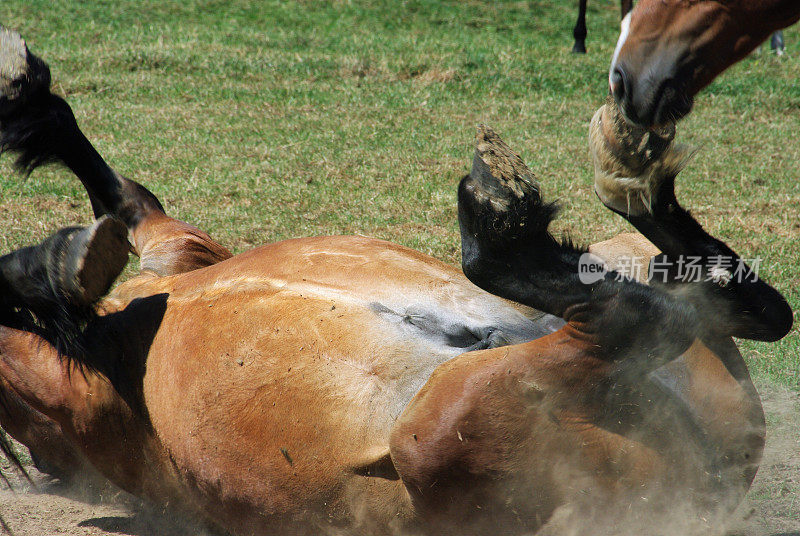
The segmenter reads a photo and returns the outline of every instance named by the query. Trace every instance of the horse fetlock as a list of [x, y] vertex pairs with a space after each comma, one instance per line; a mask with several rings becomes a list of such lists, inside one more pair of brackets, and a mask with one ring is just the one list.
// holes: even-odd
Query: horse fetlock
[[663, 187], [671, 187], [673, 180], [693, 155], [693, 151], [685, 146], [674, 144], [675, 130], [674, 122], [652, 130], [631, 125], [625, 119], [616, 103], [610, 98], [593, 116], [590, 126], [590, 148], [595, 170], [595, 191], [603, 203], [612, 210], [627, 215], [639, 215], [653, 212], [659, 201], [659, 193]]
[[48, 90], [50, 85], [50, 71], [45, 63], [29, 51], [25, 42], [19, 34], [15, 31], [0, 27], [0, 119], [24, 106], [28, 99], [42, 90]]

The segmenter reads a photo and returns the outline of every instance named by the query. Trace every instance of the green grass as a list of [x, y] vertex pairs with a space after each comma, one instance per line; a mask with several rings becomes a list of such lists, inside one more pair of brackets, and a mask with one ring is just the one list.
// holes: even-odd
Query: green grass
[[[575, 2], [517, 1], [245, 1], [11, 0], [3, 3], [4, 24], [19, 29], [33, 50], [51, 63], [56, 91], [67, 96], [85, 132], [114, 167], [157, 193], [172, 214], [201, 226], [236, 251], [295, 236], [360, 233], [394, 240], [456, 264], [459, 260], [454, 187], [470, 163], [475, 125], [491, 124], [538, 174], [549, 197], [563, 199], [565, 210], [557, 226], [585, 244], [630, 229], [624, 221], [605, 210], [594, 198], [586, 138], [589, 119], [606, 94], [606, 72], [618, 29], [618, 4], [607, 1], [589, 2], [589, 54], [584, 57], [569, 54]], [[768, 53], [746, 59], [708, 88], [697, 101], [696, 111], [680, 125], [680, 138], [703, 149], [680, 179], [679, 196], [708, 229], [746, 257], [762, 257], [762, 274], [786, 295], [796, 310], [800, 304], [800, 170], [800, 85], [800, 31], [786, 31], [789, 55], [781, 60]], [[0, 164], [0, 251], [28, 244], [59, 226], [88, 221], [90, 212], [79, 183], [64, 170], [38, 170], [25, 182], [11, 173], [7, 157]], [[800, 389], [800, 338], [797, 328], [778, 344], [743, 344], [748, 361], [757, 375]]]

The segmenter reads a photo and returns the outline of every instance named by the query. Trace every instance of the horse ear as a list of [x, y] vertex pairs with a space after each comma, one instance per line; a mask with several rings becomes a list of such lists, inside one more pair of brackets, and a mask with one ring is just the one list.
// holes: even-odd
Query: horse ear
[[62, 423], [75, 418], [76, 414], [88, 408], [83, 402], [94, 387], [109, 384], [101, 379], [98, 373], [83, 366], [79, 362], [67, 358], [59, 353], [53, 346], [37, 335], [0, 325], [0, 375], [22, 399], [35, 409], [56, 421]]

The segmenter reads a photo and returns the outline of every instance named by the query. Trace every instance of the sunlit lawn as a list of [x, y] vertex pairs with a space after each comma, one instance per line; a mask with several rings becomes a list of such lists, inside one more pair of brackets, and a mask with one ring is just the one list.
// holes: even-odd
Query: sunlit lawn
[[[617, 32], [618, 4], [590, 1], [588, 56], [570, 55], [574, 2], [380, 1], [297, 2], [12, 0], [3, 3], [3, 24], [20, 29], [33, 50], [51, 63], [56, 91], [67, 96], [84, 130], [115, 169], [142, 182], [160, 196], [171, 213], [200, 226], [237, 251], [293, 236], [360, 233], [398, 241], [453, 263], [459, 262], [454, 185], [469, 166], [475, 125], [485, 122], [497, 129], [538, 174], [548, 197], [563, 199], [565, 210], [557, 226], [582, 243], [603, 239], [630, 228], [596, 201], [586, 143], [587, 122], [606, 94], [605, 74]], [[723, 238], [746, 258], [761, 257], [763, 274], [788, 297], [795, 310], [800, 304], [800, 137], [800, 31], [786, 31], [789, 54], [780, 60], [767, 52], [744, 61], [712, 85], [699, 100], [694, 114], [680, 125], [680, 138], [702, 150], [680, 179], [679, 195], [711, 233]], [[0, 250], [26, 245], [59, 226], [90, 220], [88, 204], [78, 181], [60, 169], [37, 170], [26, 182], [11, 173], [8, 157], [0, 165]], [[800, 338], [797, 328], [778, 344], [743, 344], [749, 363], [759, 376], [800, 388]]]

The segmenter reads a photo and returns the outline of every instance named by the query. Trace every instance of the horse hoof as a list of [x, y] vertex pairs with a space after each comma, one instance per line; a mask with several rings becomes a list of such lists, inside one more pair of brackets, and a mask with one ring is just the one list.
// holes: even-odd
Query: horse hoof
[[475, 152], [470, 177], [475, 184], [474, 195], [478, 201], [489, 204], [496, 212], [507, 212], [512, 205], [519, 205], [532, 199], [539, 200], [539, 185], [534, 175], [517, 154], [513, 152], [494, 130], [484, 125], [479, 125], [475, 142]]
[[22, 107], [27, 102], [28, 98], [42, 90], [49, 90], [50, 84], [50, 71], [45, 63], [29, 51], [25, 42], [17, 32], [0, 26], [0, 117], [4, 117]]
[[85, 306], [93, 304], [106, 294], [127, 263], [129, 248], [127, 237], [127, 227], [118, 219], [104, 215], [91, 226], [81, 230], [72, 236], [66, 250], [61, 270], [60, 284], [62, 292], [75, 304]]
[[586, 50], [585, 46], [581, 44], [575, 43], [571, 51], [574, 54], [586, 54]]
[[493, 242], [497, 245], [499, 241], [520, 239], [531, 230], [530, 223], [536, 218], [536, 214], [541, 204], [539, 186], [534, 175], [525, 164], [491, 128], [481, 125], [478, 129], [472, 168], [469, 176], [464, 178], [459, 189], [459, 219], [463, 229], [482, 241]]
[[625, 119], [614, 100], [610, 98], [595, 114], [590, 124], [589, 143], [595, 170], [595, 191], [605, 206], [616, 212], [633, 216], [652, 212], [657, 192], [664, 182], [675, 177], [685, 165], [694, 152], [683, 146], [674, 145], [675, 127], [674, 123], [655, 129], [646, 129], [630, 125]]

